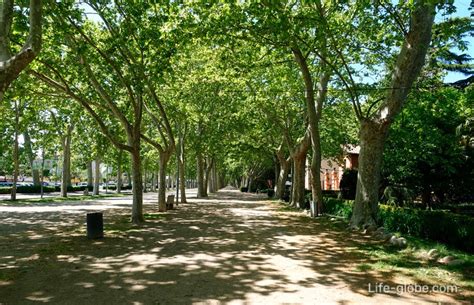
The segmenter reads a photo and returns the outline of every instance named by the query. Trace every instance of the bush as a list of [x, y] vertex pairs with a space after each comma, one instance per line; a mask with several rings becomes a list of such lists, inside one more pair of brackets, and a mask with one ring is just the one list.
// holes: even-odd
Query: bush
[[358, 174], [357, 170], [345, 170], [341, 178], [340, 186], [340, 190], [341, 198], [344, 199], [354, 200], [355, 198], [357, 182], [357, 174]]
[[10, 194], [11, 192], [11, 187], [0, 187], [0, 194]]
[[248, 187], [241, 187], [240, 190], [242, 192], [248, 192]]
[[[17, 193], [40, 193], [41, 191], [41, 187], [39, 186], [28, 186], [21, 185], [17, 186]], [[0, 194], [10, 194], [11, 192], [12, 187], [1, 187], [0, 190]], [[45, 193], [54, 192], [55, 188], [51, 186], [44, 186], [43, 188], [43, 192]]]
[[348, 219], [352, 216], [352, 202], [347, 200], [342, 200], [335, 198], [327, 198], [325, 197], [323, 201], [323, 207], [324, 213], [340, 216], [345, 218]]
[[[380, 205], [380, 219], [384, 227], [390, 231], [403, 233], [418, 237], [440, 242], [474, 254], [474, 218], [464, 215], [460, 215], [447, 211], [440, 210], [432, 211], [397, 207], [386, 205]], [[324, 198], [324, 209], [325, 213], [341, 216], [350, 219], [352, 212], [352, 201], [332, 198]]]
[[432, 211], [402, 208], [380, 205], [380, 215], [385, 227], [390, 230], [408, 234], [441, 242], [469, 252], [474, 253], [474, 218], [468, 216], [455, 214], [447, 211]]

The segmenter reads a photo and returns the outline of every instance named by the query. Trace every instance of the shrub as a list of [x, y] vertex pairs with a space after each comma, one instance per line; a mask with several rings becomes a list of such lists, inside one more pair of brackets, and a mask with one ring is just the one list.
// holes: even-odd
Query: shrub
[[329, 198], [325, 197], [323, 201], [323, 207], [324, 213], [340, 216], [345, 217], [343, 218], [349, 219], [352, 215], [352, 202], [347, 200], [343, 200], [335, 198]]
[[340, 190], [341, 198], [344, 199], [354, 200], [355, 198], [357, 182], [357, 170], [352, 170], [346, 169], [348, 170], [345, 170], [341, 178], [340, 186]]
[[0, 187], [0, 194], [10, 194], [11, 192], [11, 187]]
[[455, 214], [450, 212], [441, 210], [433, 211], [422, 210], [402, 208], [380, 205], [380, 215], [385, 227], [390, 230], [408, 234], [441, 242], [469, 252], [474, 253], [474, 218], [468, 216]]
[[[21, 185], [17, 186], [17, 193], [40, 193], [41, 191], [41, 187], [39, 186], [30, 186]], [[12, 187], [1, 187], [0, 190], [0, 194], [10, 194], [11, 192]], [[51, 186], [43, 186], [43, 191], [44, 193], [53, 192], [55, 191], [55, 188]]]
[[[474, 218], [464, 215], [460, 215], [447, 211], [441, 210], [431, 211], [398, 207], [386, 205], [380, 205], [380, 220], [385, 228], [391, 231], [403, 233], [418, 237], [437, 241], [474, 254]], [[324, 198], [324, 209], [325, 213], [342, 216], [348, 219], [351, 217], [352, 209], [352, 201], [330, 198]]]

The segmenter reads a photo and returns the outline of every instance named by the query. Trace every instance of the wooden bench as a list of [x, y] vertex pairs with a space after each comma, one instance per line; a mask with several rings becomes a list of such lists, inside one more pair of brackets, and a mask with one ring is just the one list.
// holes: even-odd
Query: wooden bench
[[168, 210], [172, 210], [173, 208], [174, 201], [175, 197], [175, 195], [168, 195], [167, 198], [166, 205], [166, 209]]

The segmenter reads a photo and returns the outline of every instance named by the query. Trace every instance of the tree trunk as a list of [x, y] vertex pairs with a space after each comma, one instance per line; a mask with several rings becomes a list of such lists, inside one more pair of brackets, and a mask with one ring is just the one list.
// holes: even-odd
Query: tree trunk
[[152, 171], [151, 182], [151, 190], [152, 192], [156, 192], [156, 185], [157, 175], [153, 172]]
[[37, 169], [33, 169], [33, 163], [35, 159], [35, 155], [33, 152], [31, 138], [29, 134], [28, 130], [25, 130], [24, 134], [24, 143], [25, 151], [27, 155], [29, 164], [32, 170], [33, 185], [38, 186], [40, 185], [40, 177], [39, 172]]
[[215, 192], [217, 192], [219, 190], [218, 183], [217, 168], [216, 163], [214, 160], [211, 172], [213, 185], [214, 191]]
[[158, 182], [159, 180], [158, 187], [158, 207], [160, 212], [165, 212], [166, 210], [166, 168], [169, 157], [166, 153], [160, 153], [159, 175]]
[[215, 187], [216, 185], [215, 181], [214, 170], [215, 164], [214, 159], [210, 159], [206, 168], [206, 182], [208, 187], [209, 193], [215, 193], [216, 191]]
[[119, 152], [117, 163], [117, 181], [116, 186], [117, 184], [117, 190], [116, 188], [117, 193], [121, 193], [122, 183], [122, 166], [123, 152], [121, 149]]
[[62, 138], [63, 158], [61, 188], [61, 197], [67, 198], [67, 190], [71, 185], [71, 175], [70, 171], [71, 163], [71, 142], [73, 126], [71, 123], [67, 128], [66, 136], [65, 134]]
[[178, 162], [179, 169], [180, 189], [180, 195], [181, 193], [180, 202], [183, 203], [187, 203], [186, 194], [186, 186], [185, 165], [185, 157], [184, 150], [183, 139], [181, 139], [179, 155]]
[[93, 174], [92, 161], [88, 160], [86, 165], [87, 169], [87, 184], [88, 188], [93, 187], [93, 182], [94, 184], [93, 178]]
[[351, 220], [351, 227], [376, 226], [378, 218], [378, 197], [381, 167], [383, 156], [383, 149], [389, 127], [404, 105], [410, 89], [421, 71], [431, 39], [431, 32], [435, 15], [435, 3], [428, 1], [415, 1], [410, 18], [410, 28], [405, 38], [393, 70], [390, 86], [382, 104], [377, 109], [373, 115], [368, 114], [368, 118], [363, 117], [359, 113], [360, 129], [359, 137], [360, 141], [359, 169], [356, 196], [353, 208], [353, 214]]
[[311, 183], [312, 199], [316, 204], [316, 217], [322, 213], [323, 205], [323, 200], [321, 184], [320, 180], [321, 168], [321, 146], [320, 141], [319, 126], [317, 126], [310, 132], [316, 134], [311, 136], [312, 140], [312, 156], [310, 168], [311, 170], [311, 180], [310, 178]]
[[312, 149], [311, 172], [312, 180], [311, 184], [312, 190], [312, 198], [317, 207], [316, 211], [316, 215], [319, 215], [322, 211], [323, 198], [320, 181], [321, 157], [321, 150], [319, 124], [322, 114], [322, 110], [323, 104], [326, 98], [327, 86], [330, 78], [330, 74], [324, 71], [325, 67], [324, 63], [321, 65], [322, 73], [318, 83], [318, 92], [316, 100], [315, 95], [312, 77], [305, 58], [299, 48], [293, 48], [293, 53], [302, 73], [306, 89], [306, 102], [308, 113], [308, 119]]
[[299, 208], [304, 208], [305, 200], [305, 184], [306, 162], [307, 154], [309, 147], [309, 135], [307, 131], [305, 136], [292, 152], [291, 156], [293, 161], [292, 184], [291, 205], [295, 206]]
[[293, 158], [294, 164], [293, 188], [293, 191], [291, 200], [291, 204], [299, 208], [304, 208], [305, 202], [305, 183], [306, 161], [306, 154], [299, 154]]
[[378, 214], [379, 186], [384, 144], [386, 138], [388, 126], [368, 120], [361, 121], [359, 138], [361, 147], [358, 161], [358, 175], [356, 193], [351, 221], [351, 226], [356, 228], [372, 226], [376, 226], [378, 222]]
[[99, 195], [100, 181], [100, 158], [98, 157], [96, 157], [94, 164], [94, 172], [93, 195], [95, 195], [95, 196]]
[[131, 153], [132, 173], [132, 192], [133, 196], [132, 203], [132, 209], [131, 222], [134, 224], [140, 224], [144, 222], [143, 209], [143, 189], [141, 167], [140, 144], [139, 140], [138, 143], [134, 143], [134, 149]]
[[204, 179], [204, 162], [203, 158], [201, 154], [197, 154], [197, 183], [198, 188], [197, 197], [200, 198], [208, 197], [207, 190]]
[[37, 55], [41, 49], [42, 23], [42, 0], [30, 0], [29, 15], [29, 35], [19, 52], [11, 56], [10, 38], [13, 15], [14, 0], [6, 0], [1, 2], [0, 11], [0, 101], [2, 101], [4, 93], [10, 85]]
[[19, 145], [18, 141], [19, 133], [19, 103], [20, 102], [16, 101], [14, 102], [15, 106], [15, 115], [14, 130], [15, 128], [14, 137], [13, 158], [14, 163], [13, 184], [11, 191], [11, 200], [14, 201], [16, 200], [17, 187], [17, 183], [19, 174]]
[[279, 165], [279, 170], [276, 181], [276, 190], [275, 195], [277, 199], [282, 199], [284, 194], [285, 190], [286, 183], [290, 169], [290, 159], [286, 159], [281, 151], [277, 151], [276, 155]]

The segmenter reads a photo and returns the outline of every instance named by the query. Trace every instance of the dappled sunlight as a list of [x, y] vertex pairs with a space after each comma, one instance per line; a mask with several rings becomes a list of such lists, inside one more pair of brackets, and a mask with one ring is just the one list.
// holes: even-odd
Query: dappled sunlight
[[[367, 284], [376, 282], [393, 283], [399, 278], [399, 274], [357, 270], [357, 266], [369, 261], [357, 251], [359, 245], [371, 242], [367, 236], [333, 228], [325, 218], [315, 220], [285, 212], [279, 212], [277, 206], [268, 203], [263, 196], [243, 194], [239, 192], [226, 192], [210, 199], [193, 199], [194, 203], [182, 205], [165, 213], [158, 213], [156, 204], [147, 206], [147, 212], [162, 216], [150, 220], [142, 226], [134, 226], [125, 221], [130, 209], [109, 208], [104, 212], [105, 239], [93, 241], [85, 239], [84, 215], [63, 212], [57, 208], [55, 212], [2, 214], [0, 228], [4, 233], [1, 237], [0, 271], [4, 274], [0, 280], [6, 299], [51, 303], [74, 294], [93, 303], [136, 304], [162, 303], [167, 304], [291, 304], [335, 303], [338, 299], [345, 304], [368, 303], [400, 303], [437, 300], [436, 296], [416, 295], [391, 296], [367, 292]], [[47, 289], [51, 278], [61, 279], [58, 289]], [[443, 296], [445, 300], [453, 300], [451, 296]], [[155, 194], [148, 194], [146, 198], [154, 198]], [[99, 294], [110, 289], [113, 293]]]

